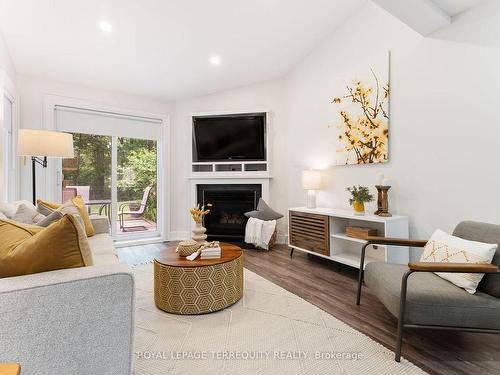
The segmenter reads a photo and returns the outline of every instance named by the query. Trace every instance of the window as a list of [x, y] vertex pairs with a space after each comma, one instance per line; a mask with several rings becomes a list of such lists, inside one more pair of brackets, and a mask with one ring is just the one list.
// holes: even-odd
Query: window
[[62, 160], [62, 176], [60, 188], [60, 196], [62, 201], [78, 195], [82, 196], [90, 213], [108, 216], [112, 225], [112, 233], [115, 238], [120, 239], [143, 237], [157, 237], [160, 233], [162, 217], [160, 208], [162, 172], [158, 167], [161, 154], [162, 128], [162, 121], [154, 119], [121, 115], [114, 113], [103, 112], [56, 106], [56, 126], [58, 130], [72, 133], [75, 147], [75, 158]]

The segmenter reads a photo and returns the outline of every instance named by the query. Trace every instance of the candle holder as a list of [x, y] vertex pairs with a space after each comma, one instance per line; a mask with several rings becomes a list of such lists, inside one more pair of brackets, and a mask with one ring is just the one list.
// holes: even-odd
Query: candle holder
[[378, 192], [378, 196], [377, 203], [378, 208], [376, 212], [373, 214], [383, 217], [390, 217], [393, 215], [389, 213], [388, 208], [388, 190], [392, 187], [390, 186], [377, 185], [375, 186]]

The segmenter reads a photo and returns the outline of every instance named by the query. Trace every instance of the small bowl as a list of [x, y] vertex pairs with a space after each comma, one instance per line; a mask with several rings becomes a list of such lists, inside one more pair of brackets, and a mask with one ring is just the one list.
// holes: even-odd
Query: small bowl
[[176, 251], [178, 252], [179, 256], [186, 257], [192, 254], [198, 250], [202, 244], [199, 243], [193, 240], [189, 240], [185, 241], [181, 241], [178, 246]]

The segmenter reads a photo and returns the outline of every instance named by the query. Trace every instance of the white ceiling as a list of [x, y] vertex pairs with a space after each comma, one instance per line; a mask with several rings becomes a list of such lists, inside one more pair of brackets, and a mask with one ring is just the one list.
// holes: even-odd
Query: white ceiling
[[[172, 99], [200, 95], [236, 87], [284, 75], [351, 14], [367, 0], [105, 0], [0, 0], [0, 25], [18, 73], [136, 94]], [[110, 21], [114, 31], [106, 35], [98, 28], [102, 20]], [[208, 60], [215, 54], [221, 57], [221, 66], [212, 66]]]
[[[372, 0], [400, 20], [419, 33], [424, 36], [428, 36], [450, 26], [457, 18], [469, 13], [469, 10], [484, 2], [486, 0]], [[496, 2], [497, 0], [491, 0]]]
[[452, 17], [469, 9], [479, 4], [483, 0], [431, 0], [439, 7]]
[[457, 42], [491, 47], [500, 49], [500, 1], [496, 0], [487, 0], [482, 2], [477, 7], [454, 18], [452, 24], [432, 34], [433, 38], [456, 41]]

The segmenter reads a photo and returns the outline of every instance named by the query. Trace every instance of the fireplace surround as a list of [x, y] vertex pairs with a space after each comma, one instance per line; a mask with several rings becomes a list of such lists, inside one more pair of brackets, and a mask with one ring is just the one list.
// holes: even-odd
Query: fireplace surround
[[204, 226], [207, 228], [208, 240], [216, 240], [232, 242], [242, 242], [244, 238], [247, 219], [243, 213], [256, 209], [259, 198], [262, 197], [262, 184], [196, 184], [196, 193], [197, 203], [201, 205], [212, 204], [211, 213], [204, 218]]

